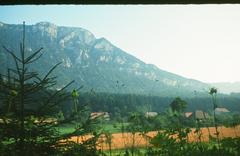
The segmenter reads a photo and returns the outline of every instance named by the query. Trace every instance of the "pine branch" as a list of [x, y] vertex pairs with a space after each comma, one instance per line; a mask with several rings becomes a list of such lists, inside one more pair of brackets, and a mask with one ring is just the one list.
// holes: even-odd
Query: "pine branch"
[[47, 78], [53, 71], [56, 67], [60, 65], [62, 62], [58, 63], [52, 67], [49, 71], [45, 76], [43, 79], [43, 80]]
[[52, 100], [54, 98], [62, 91], [73, 83], [75, 82], [73, 81], [71, 81], [71, 82], [64, 86], [64, 87], [57, 91], [47, 99], [46, 103], [39, 109], [39, 113], [40, 112], [48, 105], [49, 105], [49, 104]]
[[[24, 61], [25, 64], [28, 64], [31, 63], [37, 60], [42, 56], [42, 54], [39, 55], [38, 57], [35, 58], [35, 59], [33, 59], [37, 54], [39, 54], [43, 48], [41, 48], [29, 56], [30, 56], [28, 57]], [[32, 59], [33, 59], [33, 60]]]
[[14, 53], [3, 45], [3, 48], [14, 58], [18, 61], [21, 62], [21, 59], [17, 57]]

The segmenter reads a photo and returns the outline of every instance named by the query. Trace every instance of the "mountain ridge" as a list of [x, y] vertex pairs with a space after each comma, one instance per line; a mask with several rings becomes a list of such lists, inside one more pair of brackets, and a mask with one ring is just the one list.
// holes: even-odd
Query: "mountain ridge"
[[[187, 78], [161, 69], [154, 65], [145, 63], [139, 59], [115, 46], [104, 37], [97, 38], [89, 31], [82, 28], [74, 27], [58, 26], [49, 22], [39, 22], [34, 25], [26, 25], [26, 48], [29, 53], [38, 48], [43, 47], [45, 52], [42, 59], [33, 65], [32, 69], [37, 69], [41, 74], [46, 73], [47, 69], [59, 62], [62, 62], [61, 68], [56, 70], [55, 74], [60, 82], [60, 84], [63, 84], [71, 80], [77, 81], [74, 87], [84, 85], [85, 91], [93, 89], [99, 92], [122, 93], [142, 94], [164, 96], [196, 96], [196, 91], [200, 94], [205, 94], [204, 91], [209, 85], [197, 80]], [[22, 25], [0, 24], [0, 35], [5, 37], [0, 39], [0, 44], [5, 45], [14, 49], [13, 51], [18, 51], [19, 40], [21, 39], [22, 31]], [[13, 63], [6, 61], [8, 57], [5, 53], [1, 53], [3, 65], [6, 68], [13, 65]], [[61, 89], [62, 85], [57, 86]], [[3, 68], [0, 72], [4, 72]]]

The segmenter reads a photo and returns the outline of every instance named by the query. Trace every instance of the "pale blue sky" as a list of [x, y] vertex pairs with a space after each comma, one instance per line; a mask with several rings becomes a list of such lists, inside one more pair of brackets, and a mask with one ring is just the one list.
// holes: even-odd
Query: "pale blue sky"
[[195, 79], [206, 82], [229, 82], [240, 81], [240, 5], [154, 5], [117, 5], [113, 6], [109, 5], [96, 6], [90, 5], [80, 5], [76, 6], [72, 5], [58, 5], [45, 6], [41, 5], [37, 6], [0, 6], [0, 21], [12, 24], [21, 24], [23, 20], [28, 24], [34, 24], [40, 21], [48, 21], [58, 25], [82, 27], [92, 32], [97, 38], [104, 37], [120, 48], [142, 60], [147, 63], [154, 64], [160, 68], [186, 77]]

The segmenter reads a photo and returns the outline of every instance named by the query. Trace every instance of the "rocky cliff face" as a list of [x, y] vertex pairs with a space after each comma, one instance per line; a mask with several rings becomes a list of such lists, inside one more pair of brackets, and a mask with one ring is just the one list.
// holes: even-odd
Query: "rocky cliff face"
[[[34, 25], [26, 25], [26, 53], [30, 53], [39, 48], [43, 47], [44, 56], [31, 67], [42, 74], [46, 73], [53, 65], [59, 62], [62, 62], [61, 67], [56, 70], [54, 74], [58, 76], [59, 88], [71, 80], [76, 80], [75, 87], [83, 85], [85, 91], [89, 90], [93, 88], [95, 91], [117, 93], [128, 93], [167, 96], [194, 96], [197, 91], [200, 95], [204, 89], [208, 88], [208, 85], [196, 80], [188, 79], [172, 73], [162, 70], [151, 64], [147, 64], [123, 51], [104, 38], [97, 39], [91, 32], [81, 28], [57, 26], [48, 22], [41, 22]], [[22, 37], [22, 25], [13, 25], [0, 23], [0, 44], [5, 46], [17, 53], [19, 50], [19, 43]], [[6, 53], [3, 53], [2, 47], [0, 52], [1, 72], [5, 72], [7, 67], [9, 67], [13, 65]]]

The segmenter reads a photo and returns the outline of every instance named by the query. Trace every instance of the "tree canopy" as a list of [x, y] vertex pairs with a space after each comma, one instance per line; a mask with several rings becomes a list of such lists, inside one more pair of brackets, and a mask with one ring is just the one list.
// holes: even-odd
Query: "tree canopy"
[[178, 112], [182, 112], [186, 109], [187, 105], [187, 102], [183, 100], [179, 97], [177, 97], [171, 102], [170, 106], [172, 110]]

